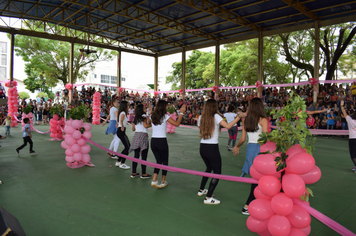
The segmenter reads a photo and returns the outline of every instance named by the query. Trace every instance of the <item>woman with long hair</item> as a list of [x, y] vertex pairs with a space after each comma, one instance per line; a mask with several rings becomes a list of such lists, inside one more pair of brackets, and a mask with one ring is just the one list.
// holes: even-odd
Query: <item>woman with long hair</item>
[[[242, 169], [242, 173], [241, 177], [245, 176], [245, 175], [250, 173], [250, 169], [256, 156], [257, 156], [260, 151], [260, 146], [258, 142], [259, 136], [263, 132], [268, 132], [268, 122], [262, 100], [259, 98], [253, 98], [249, 103], [247, 115], [243, 123], [243, 127], [242, 134], [241, 138], [236, 146], [235, 146], [233, 151], [235, 156], [239, 154], [239, 150], [240, 146], [242, 146], [246, 139], [246, 133], [249, 140], [246, 152], [246, 157], [244, 165]], [[242, 214], [249, 215], [248, 206], [255, 198], [254, 194], [254, 190], [257, 186], [257, 184], [252, 184], [250, 194], [247, 201], [245, 205], [242, 209]]]
[[348, 125], [349, 131], [349, 151], [351, 159], [354, 165], [354, 168], [351, 170], [354, 171], [356, 174], [356, 128], [355, 130], [356, 124], [356, 112], [352, 112], [351, 116], [346, 113], [344, 106], [344, 102], [343, 99], [340, 103], [342, 113], [345, 118], [346, 116], [346, 121]]
[[[133, 120], [132, 131], [135, 131], [134, 137], [133, 137], [129, 152], [134, 151], [134, 157], [138, 159], [141, 154], [142, 160], [147, 160], [149, 143], [148, 138], [148, 128], [151, 127], [150, 121], [148, 116], [146, 116], [146, 112], [143, 104], [138, 104], [135, 109], [135, 116]], [[140, 178], [143, 179], [147, 179], [152, 176], [146, 173], [146, 165], [141, 165], [142, 174]], [[136, 170], [137, 168], [137, 163], [133, 161], [132, 166], [132, 170], [131, 179], [139, 176]]]
[[[109, 119], [109, 125], [105, 133], [106, 135], [110, 133], [113, 134], [113, 139], [110, 145], [109, 149], [114, 151], [117, 152], [120, 142], [120, 140], [118, 136], [116, 134], [117, 130], [117, 126], [118, 106], [118, 101], [116, 98], [111, 100], [111, 106], [109, 114], [106, 119], [103, 123], [102, 125], [104, 126], [107, 122]], [[114, 155], [109, 152], [106, 153], [113, 159], [118, 159], [118, 156]]]
[[[156, 105], [151, 117], [152, 127], [151, 149], [155, 157], [157, 165], [158, 164], [168, 165], [169, 150], [167, 141], [166, 136], [166, 132], [167, 122], [173, 125], [178, 127], [182, 120], [183, 114], [186, 110], [186, 106], [184, 104], [180, 109], [180, 113], [177, 121], [173, 120], [167, 113], [167, 102], [163, 100], [159, 100]], [[154, 170], [153, 179], [150, 185], [155, 188], [164, 188], [169, 184], [166, 180], [167, 171], [162, 169], [162, 180], [160, 184], [158, 183], [157, 179], [160, 169], [156, 168]]]
[[[233, 119], [229, 124], [224, 121], [222, 117], [218, 113], [218, 102], [214, 99], [209, 99], [204, 106], [203, 112], [198, 121], [198, 125], [200, 128], [200, 154], [206, 166], [205, 172], [210, 173], [221, 174], [221, 157], [218, 144], [219, 130], [220, 125], [227, 129], [231, 129], [240, 119], [239, 116]], [[220, 201], [212, 197], [213, 192], [217, 185], [219, 180], [214, 178], [210, 181], [209, 189], [205, 189], [205, 186], [208, 180], [208, 177], [203, 177], [201, 183], [200, 188], [198, 192], [198, 196], [207, 195], [204, 200], [204, 204], [219, 204]]]
[[[130, 143], [128, 138], [126, 134], [126, 126], [128, 122], [127, 116], [128, 112], [128, 102], [126, 101], [121, 101], [119, 108], [118, 114], [119, 114], [117, 118], [118, 120], [118, 124], [117, 135], [120, 139], [124, 146], [124, 150], [120, 154], [128, 155], [130, 147]], [[130, 169], [130, 166], [129, 166], [125, 164], [126, 158], [121, 157], [119, 156], [117, 161], [114, 166], [118, 166], [123, 169]]]

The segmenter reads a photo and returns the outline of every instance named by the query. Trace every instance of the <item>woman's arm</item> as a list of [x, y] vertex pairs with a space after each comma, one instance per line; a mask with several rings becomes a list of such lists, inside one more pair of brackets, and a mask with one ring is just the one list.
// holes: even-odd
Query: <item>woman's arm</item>
[[143, 122], [143, 126], [146, 128], [148, 128], [152, 126], [150, 121], [149, 120], [148, 122], [149, 118], [146, 118]]
[[239, 141], [235, 147], [234, 146], [233, 152], [234, 156], [238, 155], [239, 153], [239, 148], [242, 146], [246, 139], [246, 132], [245, 128], [243, 128], [242, 133], [242, 135]]
[[340, 103], [341, 110], [344, 117], [345, 119], [347, 116], [347, 114], [344, 108], [344, 102], [343, 99]]
[[168, 119], [168, 122], [173, 125], [177, 127], [179, 126], [182, 120], [183, 114], [186, 110], [186, 106], [184, 105], [183, 105], [180, 110], [180, 113], [177, 121], [176, 121], [171, 118]]
[[230, 129], [241, 119], [240, 116], [236, 116], [236, 118], [232, 121], [229, 123], [228, 123], [223, 120], [221, 120], [220, 125], [227, 129]]
[[135, 129], [135, 125], [136, 124], [132, 123], [132, 131], [133, 131], [137, 130]]
[[120, 118], [121, 122], [120, 120], [121, 130], [124, 131], [124, 127], [123, 122], [125, 117], [125, 113], [124, 113], [120, 115]]

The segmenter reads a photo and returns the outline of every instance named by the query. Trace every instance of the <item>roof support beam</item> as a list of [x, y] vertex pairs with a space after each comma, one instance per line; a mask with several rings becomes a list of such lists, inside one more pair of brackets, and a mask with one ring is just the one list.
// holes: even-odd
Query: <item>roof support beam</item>
[[296, 0], [280, 0], [282, 1], [295, 9], [311, 19], [315, 20], [313, 21], [318, 21], [318, 17], [311, 11], [303, 5], [300, 1]]

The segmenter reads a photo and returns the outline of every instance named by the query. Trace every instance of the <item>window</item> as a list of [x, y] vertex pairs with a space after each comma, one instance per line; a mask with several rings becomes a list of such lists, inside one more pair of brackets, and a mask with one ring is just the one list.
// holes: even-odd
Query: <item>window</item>
[[6, 66], [7, 65], [7, 61], [6, 58], [7, 60], [7, 55], [6, 54], [2, 54], [1, 57], [1, 65]]
[[126, 78], [125, 77], [121, 77], [121, 81], [126, 81]]
[[97, 75], [96, 74], [92, 74], [92, 79], [96, 79], [97, 77]]
[[106, 89], [109, 91], [116, 91], [116, 88], [114, 87], [108, 87], [101, 85], [99, 85], [99, 87], [102, 91], [103, 93], [105, 90]]
[[111, 76], [111, 84], [117, 84], [117, 76]]
[[0, 42], [0, 53], [7, 53], [7, 43], [5, 42]]
[[0, 78], [7, 78], [6, 73], [6, 67], [0, 67]]
[[110, 83], [110, 76], [108, 75], [101, 75], [101, 83]]

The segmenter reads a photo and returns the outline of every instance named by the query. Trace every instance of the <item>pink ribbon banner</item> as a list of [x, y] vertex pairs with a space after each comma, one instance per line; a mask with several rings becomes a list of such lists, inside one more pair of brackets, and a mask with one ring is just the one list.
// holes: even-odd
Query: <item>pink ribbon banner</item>
[[[151, 167], [169, 171], [173, 172], [177, 172], [195, 175], [231, 181], [245, 183], [258, 184], [258, 181], [251, 178], [215, 174], [191, 170], [175, 167], [157, 164], [132, 157], [115, 152], [108, 149], [84, 137], [83, 139], [95, 146], [105, 151], [125, 158], [131, 161]], [[344, 236], [356, 236], [356, 235], [346, 228], [313, 208], [304, 204], [297, 200], [294, 200], [294, 203], [302, 207], [317, 219], [338, 233]]]
[[44, 132], [40, 131], [33, 127], [33, 128], [37, 133], [42, 134], [47, 134], [51, 132], [51, 131]]
[[[337, 136], [343, 135], [347, 135], [345, 136], [349, 135], [349, 130], [333, 130], [317, 129], [309, 129], [310, 132], [314, 135], [339, 135]], [[271, 126], [271, 128], [275, 129], [279, 128], [276, 126]]]

